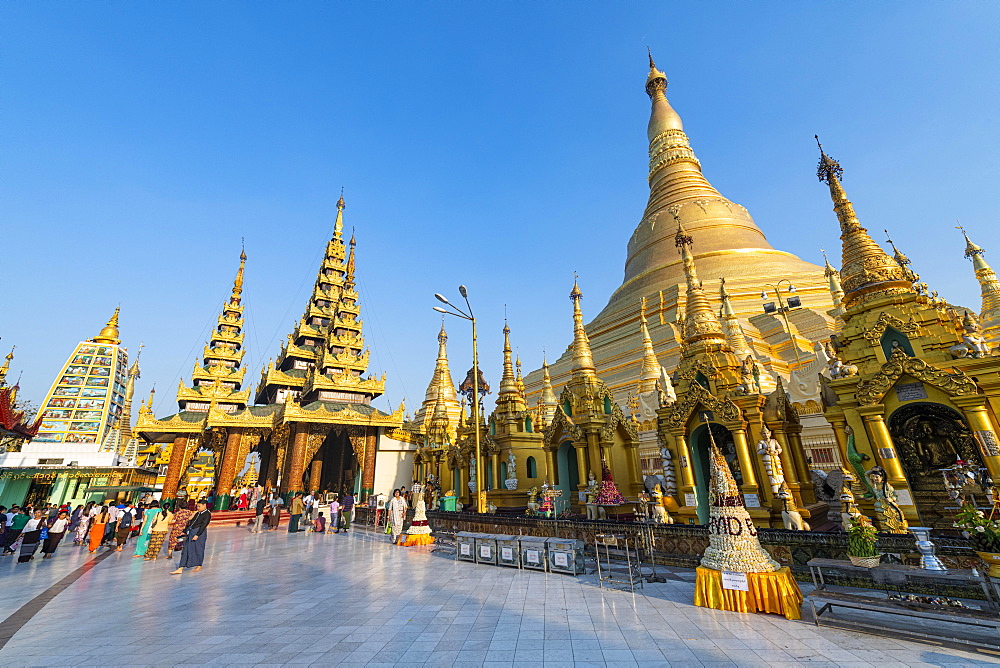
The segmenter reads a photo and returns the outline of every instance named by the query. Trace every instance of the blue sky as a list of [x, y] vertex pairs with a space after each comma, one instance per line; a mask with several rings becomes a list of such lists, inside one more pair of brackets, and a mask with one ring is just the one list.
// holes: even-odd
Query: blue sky
[[[18, 345], [14, 369], [26, 396], [39, 402], [75, 341], [95, 335], [119, 302], [124, 343], [133, 350], [144, 341], [141, 396], [156, 382], [158, 414], [171, 413], [178, 378], [187, 376], [230, 286], [244, 237], [247, 251], [248, 379], [251, 383], [303, 310], [332, 223], [340, 187], [345, 187], [347, 225], [356, 226], [363, 315], [374, 372], [388, 372], [388, 395], [377, 405], [418, 407], [433, 367], [439, 316], [432, 311], [434, 291], [456, 296], [458, 283], [467, 284], [481, 323], [481, 361], [491, 383], [499, 379], [504, 304], [526, 372], [559, 355], [571, 339], [570, 286], [579, 272], [587, 318], [597, 314], [622, 278], [626, 243], [646, 204], [646, 45], [670, 80], [668, 96], [680, 114], [707, 176], [726, 196], [746, 206], [774, 245], [818, 263], [821, 248], [838, 249], [838, 229], [825, 188], [815, 180], [815, 132], [845, 168], [845, 185], [863, 222], [881, 242], [886, 227], [932, 287], [954, 302], [978, 307], [979, 295], [954, 222], [959, 219], [1000, 265], [996, 54], [1000, 51], [1000, 3], [754, 3], [453, 3], [101, 2], [3, 4], [0, 189], [4, 275], [0, 347]], [[454, 375], [471, 364], [468, 329], [449, 322]]]

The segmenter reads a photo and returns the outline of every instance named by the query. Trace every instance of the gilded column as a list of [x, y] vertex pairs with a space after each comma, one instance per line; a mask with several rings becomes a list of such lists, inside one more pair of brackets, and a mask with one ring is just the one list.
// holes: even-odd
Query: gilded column
[[500, 488], [499, 481], [500, 476], [499, 471], [499, 464], [500, 460], [498, 451], [490, 456], [491, 464], [491, 474], [488, 486], [489, 490], [496, 490]]
[[849, 466], [849, 461], [847, 457], [847, 446], [846, 419], [843, 415], [832, 412], [832, 409], [828, 409], [828, 413], [826, 415], [827, 419], [831, 424], [833, 429], [841, 464], [844, 467]]
[[960, 407], [968, 422], [979, 448], [980, 453], [989, 472], [994, 481], [1000, 480], [1000, 449], [995, 428], [991, 421], [985, 405], [986, 397], [981, 395], [965, 397], [953, 397], [952, 401]]
[[[586, 446], [580, 445], [575, 445], [575, 450], [577, 461], [579, 484], [585, 486], [588, 479], [590, 469], [587, 465], [587, 450]], [[600, 469], [593, 472], [600, 480]], [[560, 482], [564, 484], [568, 484], [569, 480]], [[552, 484], [552, 479], [549, 483]]]
[[286, 467], [288, 473], [287, 480], [283, 480], [282, 486], [287, 497], [291, 497], [294, 493], [302, 491], [305, 453], [308, 435], [308, 427], [304, 424], [298, 424], [293, 436], [290, 451], [286, 456], [288, 463]]
[[555, 464], [555, 454], [553, 450], [549, 448], [545, 448], [545, 459], [546, 469], [544, 478], [549, 480], [550, 484], [554, 484], [556, 481], [556, 476], [557, 470]]
[[323, 462], [319, 456], [315, 456], [310, 465], [309, 481], [310, 491], [320, 492], [322, 474]]
[[797, 476], [800, 481], [800, 492], [806, 504], [816, 503], [815, 492], [813, 487], [804, 449], [801, 439], [801, 425], [797, 425], [788, 426], [787, 439], [791, 449], [792, 457], [797, 467]]
[[692, 457], [687, 444], [685, 435], [681, 432], [672, 434], [681, 471], [682, 488], [684, 492], [693, 492], [696, 486], [696, 482], [694, 474]]
[[216, 493], [214, 510], [227, 510], [233, 499], [229, 493], [233, 485], [238, 472], [240, 447], [242, 435], [239, 430], [233, 429], [228, 434], [221, 459], [220, 469]]
[[745, 428], [741, 426], [730, 427], [730, 431], [733, 437], [735, 448], [743, 478], [741, 493], [745, 494], [759, 494], [759, 489], [753, 465], [753, 459], [750, 454]]
[[880, 463], [886, 471], [889, 477], [889, 482], [897, 488], [904, 486], [909, 487], [883, 416], [884, 406], [880, 405], [859, 407], [858, 412], [862, 416]]
[[[365, 434], [365, 452], [361, 494], [362, 499], [366, 499], [370, 494], [374, 493], [374, 485], [376, 458], [378, 431], [378, 427], [368, 427]], [[438, 454], [438, 473], [440, 464]]]
[[176, 496], [180, 480], [183, 474], [186, 463], [186, 459], [185, 455], [189, 437], [186, 435], [176, 435], [174, 440], [161, 494], [161, 502], [169, 501], [172, 508]]

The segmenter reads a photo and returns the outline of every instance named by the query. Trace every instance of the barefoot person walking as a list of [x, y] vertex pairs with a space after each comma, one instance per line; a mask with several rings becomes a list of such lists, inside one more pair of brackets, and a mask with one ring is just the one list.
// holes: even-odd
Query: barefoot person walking
[[206, 498], [197, 502], [197, 511], [186, 526], [185, 534], [179, 566], [176, 570], [170, 572], [173, 574], [182, 574], [184, 567], [192, 567], [195, 572], [201, 570], [204, 558], [208, 524], [211, 520], [211, 513], [208, 509], [208, 502]]

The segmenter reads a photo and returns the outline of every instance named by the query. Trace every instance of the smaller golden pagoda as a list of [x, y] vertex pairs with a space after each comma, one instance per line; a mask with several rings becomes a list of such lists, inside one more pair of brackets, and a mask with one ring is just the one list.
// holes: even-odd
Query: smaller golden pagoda
[[[948, 305], [918, 279], [907, 258], [896, 249], [892, 258], [872, 239], [859, 220], [841, 182], [843, 168], [820, 147], [819, 179], [828, 185], [841, 231], [844, 258], [840, 273], [843, 289], [843, 328], [831, 347], [830, 380], [824, 382], [825, 416], [833, 426], [841, 456], [857, 477], [862, 509], [868, 515], [894, 491], [909, 524], [950, 529], [953, 521], [953, 503], [944, 487], [942, 471], [960, 460], [982, 464], [994, 480], [1000, 480], [1000, 448], [996, 435], [1000, 396], [1000, 358], [991, 350], [975, 312]], [[991, 314], [994, 281], [978, 247], [967, 240], [967, 254], [973, 261], [984, 295], [983, 313]]]
[[971, 241], [964, 228], [959, 227], [963, 234], [966, 242], [965, 257], [972, 261], [975, 272], [975, 276], [981, 287], [982, 301], [979, 316], [983, 336], [991, 347], [995, 348], [1000, 345], [1000, 284], [994, 271], [984, 258], [985, 250]]

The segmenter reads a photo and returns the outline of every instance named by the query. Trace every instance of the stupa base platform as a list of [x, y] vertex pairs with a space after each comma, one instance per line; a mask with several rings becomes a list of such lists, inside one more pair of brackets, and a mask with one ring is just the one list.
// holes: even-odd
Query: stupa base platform
[[435, 542], [435, 538], [428, 534], [407, 534], [398, 544], [405, 547], [412, 546], [428, 545]]
[[801, 619], [800, 607], [803, 601], [803, 595], [788, 566], [772, 572], [747, 573], [748, 591], [726, 589], [722, 588], [722, 571], [699, 566], [697, 569], [694, 605], [714, 609], [738, 612], [762, 612], [780, 614], [791, 620]]

